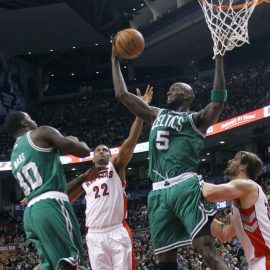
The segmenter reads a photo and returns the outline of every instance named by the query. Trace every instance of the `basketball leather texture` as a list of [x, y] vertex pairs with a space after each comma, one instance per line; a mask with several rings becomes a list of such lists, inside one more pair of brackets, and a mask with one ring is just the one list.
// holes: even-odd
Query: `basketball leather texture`
[[137, 30], [136, 29], [128, 28], [118, 32], [115, 38], [115, 50], [117, 54], [123, 58], [128, 59], [132, 59], [136, 58], [143, 52], [145, 45], [144, 38], [141, 33]]

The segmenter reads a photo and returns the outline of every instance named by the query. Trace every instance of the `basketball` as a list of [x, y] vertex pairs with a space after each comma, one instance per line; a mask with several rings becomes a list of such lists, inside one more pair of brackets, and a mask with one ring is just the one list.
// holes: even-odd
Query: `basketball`
[[136, 29], [128, 28], [118, 32], [115, 38], [115, 48], [116, 54], [126, 59], [134, 59], [138, 57], [143, 51], [145, 46], [144, 38], [141, 33], [137, 30]]

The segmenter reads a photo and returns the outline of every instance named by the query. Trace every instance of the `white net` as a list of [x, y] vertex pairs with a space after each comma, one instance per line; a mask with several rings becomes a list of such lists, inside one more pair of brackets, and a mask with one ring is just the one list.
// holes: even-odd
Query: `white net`
[[242, 46], [245, 43], [249, 43], [248, 28], [248, 23], [249, 19], [253, 12], [255, 8], [259, 3], [263, 2], [263, 0], [253, 0], [249, 2], [244, 1], [244, 3], [239, 0], [236, 4], [235, 0], [198, 0], [203, 10], [208, 27], [210, 29], [214, 44], [213, 51], [214, 49], [214, 57], [219, 54], [224, 55], [226, 51], [232, 50], [233, 48]]

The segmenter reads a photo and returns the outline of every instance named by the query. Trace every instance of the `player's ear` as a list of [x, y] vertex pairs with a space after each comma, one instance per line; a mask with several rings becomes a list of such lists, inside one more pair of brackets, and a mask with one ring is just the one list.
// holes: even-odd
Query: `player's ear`
[[27, 124], [25, 120], [21, 120], [20, 122], [23, 127], [27, 127]]
[[248, 164], [241, 164], [240, 166], [240, 170], [244, 172], [247, 172], [247, 168]]

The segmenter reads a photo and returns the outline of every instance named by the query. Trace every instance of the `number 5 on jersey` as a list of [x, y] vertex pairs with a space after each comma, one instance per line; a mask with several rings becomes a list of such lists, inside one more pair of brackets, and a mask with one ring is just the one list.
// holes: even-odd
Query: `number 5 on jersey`
[[169, 141], [170, 131], [160, 130], [158, 132], [157, 130], [156, 143], [156, 148], [159, 150], [168, 150], [169, 146]]

